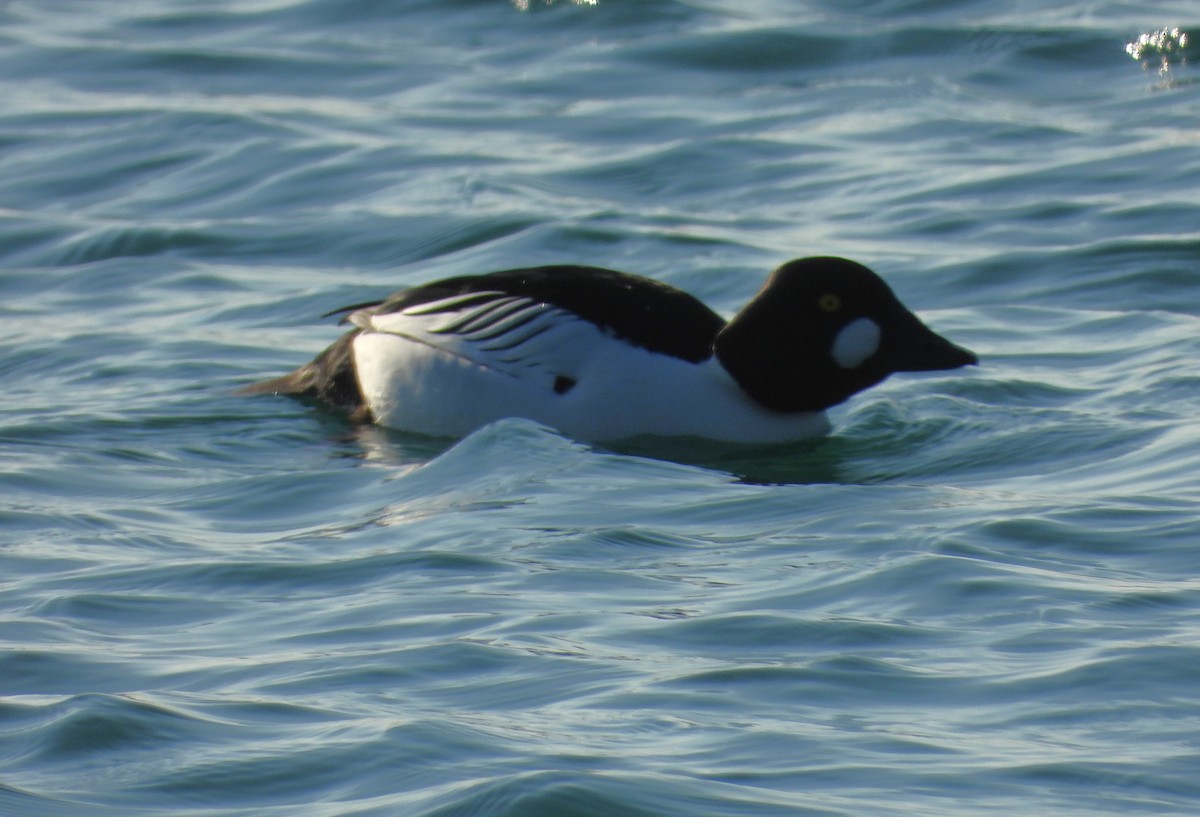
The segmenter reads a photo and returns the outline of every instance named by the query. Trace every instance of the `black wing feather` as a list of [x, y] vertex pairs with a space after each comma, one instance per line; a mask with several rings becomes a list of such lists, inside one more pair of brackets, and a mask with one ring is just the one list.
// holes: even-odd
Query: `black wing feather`
[[389, 296], [371, 310], [378, 314], [396, 312], [426, 303], [482, 291], [497, 292], [528, 298], [566, 310], [641, 348], [698, 363], [711, 357], [716, 336], [726, 323], [723, 319], [693, 296], [662, 282], [604, 268], [570, 265], [555, 265], [505, 270], [487, 274], [455, 277], [404, 290]]

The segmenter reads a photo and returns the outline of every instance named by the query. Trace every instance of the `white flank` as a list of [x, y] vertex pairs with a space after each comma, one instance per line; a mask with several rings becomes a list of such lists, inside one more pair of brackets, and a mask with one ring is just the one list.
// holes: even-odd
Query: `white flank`
[[881, 337], [880, 326], [866, 317], [853, 320], [840, 330], [835, 339], [831, 349], [831, 354], [835, 362], [843, 369], [855, 369], [878, 351]]
[[462, 436], [493, 421], [514, 416], [538, 421], [580, 440], [609, 441], [643, 435], [692, 436], [734, 442], [782, 442], [825, 434], [830, 426], [823, 412], [788, 414], [771, 411], [750, 400], [714, 358], [698, 365], [629, 345], [562, 310], [509, 296], [484, 305], [434, 314], [419, 306], [403, 312], [384, 315], [357, 314], [351, 319], [365, 330], [354, 340], [354, 356], [360, 387], [378, 424], [438, 436]]

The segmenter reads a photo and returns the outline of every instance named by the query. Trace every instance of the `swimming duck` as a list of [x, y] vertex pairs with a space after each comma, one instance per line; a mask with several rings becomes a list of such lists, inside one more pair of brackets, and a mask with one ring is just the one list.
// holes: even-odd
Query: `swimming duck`
[[308, 396], [346, 411], [355, 420], [435, 436], [460, 437], [501, 418], [519, 417], [541, 422], [581, 441], [604, 442], [643, 436], [689, 436], [739, 443], [778, 443], [822, 435], [831, 429], [824, 411], [897, 372], [947, 370], [978, 363], [976, 355], [936, 334], [900, 303], [886, 283], [869, 268], [841, 257], [817, 257], [788, 261], [773, 272], [758, 293], [728, 322], [691, 295], [659, 281], [603, 268], [566, 265], [513, 269], [441, 280], [397, 292], [384, 299], [333, 311], [354, 327], [313, 360], [282, 377], [249, 386], [242, 393]]

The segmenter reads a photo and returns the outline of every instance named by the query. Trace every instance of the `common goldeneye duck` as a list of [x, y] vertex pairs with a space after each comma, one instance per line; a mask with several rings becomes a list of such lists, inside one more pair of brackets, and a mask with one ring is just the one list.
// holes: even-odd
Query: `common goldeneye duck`
[[731, 442], [759, 443], [791, 441], [826, 433], [830, 427], [824, 411], [897, 372], [953, 369], [978, 362], [975, 355], [934, 333], [900, 303], [886, 283], [867, 267], [842, 258], [822, 257], [790, 261], [775, 270], [752, 300], [728, 322], [691, 295], [663, 283], [622, 272], [586, 266], [545, 266], [450, 278], [404, 290], [378, 301], [333, 311], [355, 326], [309, 363], [282, 377], [249, 386], [243, 394], [279, 393], [308, 396], [346, 410], [354, 419], [428, 435], [459, 437], [498, 419], [517, 417], [539, 421], [580, 440], [600, 442], [643, 436], [692, 436]]

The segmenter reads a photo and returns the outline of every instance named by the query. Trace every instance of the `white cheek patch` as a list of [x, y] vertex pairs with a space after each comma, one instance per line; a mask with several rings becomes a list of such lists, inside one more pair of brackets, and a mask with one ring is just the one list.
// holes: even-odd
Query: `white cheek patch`
[[853, 320], [838, 332], [831, 349], [831, 354], [837, 365], [844, 369], [855, 369], [878, 351], [881, 335], [880, 326], [866, 317]]

